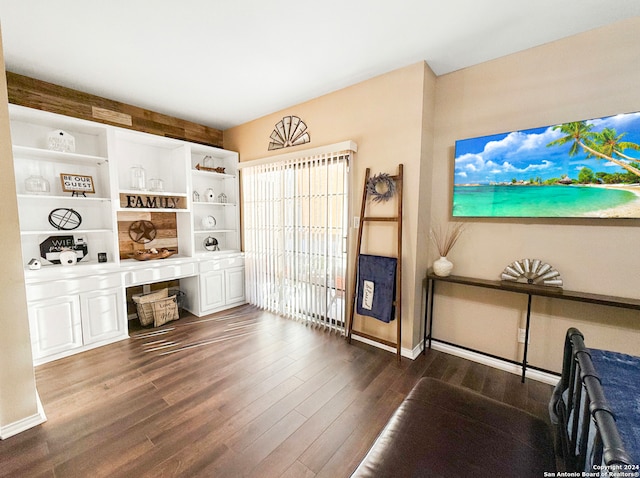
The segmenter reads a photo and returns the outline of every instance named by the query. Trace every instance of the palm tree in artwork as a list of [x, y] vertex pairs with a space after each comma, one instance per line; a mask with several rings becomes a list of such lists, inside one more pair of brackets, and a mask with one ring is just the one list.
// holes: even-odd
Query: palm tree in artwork
[[621, 151], [629, 149], [640, 150], [640, 146], [636, 143], [621, 140], [627, 133], [618, 134], [613, 128], [605, 128], [600, 133], [596, 133], [595, 143], [598, 145], [598, 150], [602, 153], [609, 157], [617, 156], [627, 160], [637, 162], [639, 158], [633, 158], [626, 155]]
[[554, 131], [559, 130], [566, 135], [549, 143], [547, 146], [556, 146], [571, 143], [571, 147], [569, 151], [569, 156], [575, 156], [579, 151], [581, 146], [584, 150], [586, 143], [590, 144], [596, 133], [591, 131], [593, 125], [585, 123], [587, 121], [582, 121], [578, 122], [574, 122], [553, 126]]
[[[640, 177], [640, 170], [622, 160], [614, 158], [613, 155], [618, 156], [628, 160], [634, 160], [620, 152], [625, 149], [640, 149], [640, 147], [634, 143], [620, 141], [623, 135], [619, 135], [613, 130], [608, 128], [599, 133], [591, 131], [594, 126], [583, 121], [556, 125], [551, 129], [560, 131], [566, 135], [547, 144], [547, 146], [557, 146], [571, 143], [571, 147], [569, 151], [569, 156], [575, 156], [582, 148], [588, 155], [588, 157], [595, 157], [609, 161]], [[608, 129], [607, 133], [603, 134]]]

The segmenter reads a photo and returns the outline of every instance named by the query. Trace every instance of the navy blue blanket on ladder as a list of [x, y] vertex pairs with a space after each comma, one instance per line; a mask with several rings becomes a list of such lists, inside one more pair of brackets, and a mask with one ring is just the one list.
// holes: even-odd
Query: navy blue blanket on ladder
[[357, 283], [357, 295], [356, 308], [358, 314], [373, 317], [383, 322], [388, 323], [395, 318], [395, 305], [397, 258], [371, 255], [360, 254], [358, 258]]

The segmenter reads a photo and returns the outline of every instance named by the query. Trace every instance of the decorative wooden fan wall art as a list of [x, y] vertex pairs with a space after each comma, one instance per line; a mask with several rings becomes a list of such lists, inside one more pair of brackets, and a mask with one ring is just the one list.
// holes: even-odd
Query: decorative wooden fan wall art
[[276, 150], [308, 143], [310, 142], [310, 136], [307, 130], [307, 126], [298, 116], [285, 116], [282, 120], [277, 123], [270, 137], [271, 140], [269, 144], [268, 150]]

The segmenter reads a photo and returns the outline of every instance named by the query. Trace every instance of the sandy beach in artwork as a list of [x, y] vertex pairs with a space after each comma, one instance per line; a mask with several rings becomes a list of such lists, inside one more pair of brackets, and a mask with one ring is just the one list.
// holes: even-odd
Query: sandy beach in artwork
[[590, 185], [586, 187], [604, 188], [608, 189], [625, 190], [632, 192], [636, 195], [636, 199], [617, 207], [588, 212], [583, 216], [588, 217], [611, 218], [640, 218], [640, 184], [628, 185], [595, 185]]

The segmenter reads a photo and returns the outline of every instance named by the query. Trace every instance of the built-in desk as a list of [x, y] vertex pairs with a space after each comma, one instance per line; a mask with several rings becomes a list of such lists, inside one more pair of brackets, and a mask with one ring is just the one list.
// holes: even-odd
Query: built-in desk
[[[522, 369], [522, 382], [524, 382], [527, 365], [527, 360], [530, 324], [531, 305], [533, 296], [540, 296], [557, 299], [589, 303], [622, 308], [640, 310], [640, 300], [636, 299], [587, 293], [546, 286], [538, 286], [515, 282], [487, 280], [453, 275], [445, 277], [436, 276], [430, 269], [424, 279], [426, 291], [426, 301], [424, 323], [423, 352], [426, 352], [427, 344], [431, 349], [431, 342], [436, 341], [459, 347], [459, 345], [449, 343], [433, 337], [433, 307], [435, 296], [435, 285], [437, 281], [512, 292], [528, 295], [525, 332], [524, 349], [521, 365]], [[513, 363], [521, 364], [510, 359], [499, 357], [477, 350], [462, 347], [464, 349]]]
[[81, 263], [71, 266], [44, 266], [39, 270], [25, 270], [26, 293], [34, 364], [38, 365], [86, 350], [128, 338], [126, 302], [126, 287], [135, 286], [180, 279], [180, 287], [186, 294], [184, 308], [196, 315], [200, 316], [243, 304], [245, 300], [244, 271], [244, 255], [240, 252], [229, 251], [200, 254], [188, 257], [174, 256], [165, 259], [149, 261], [123, 260], [113, 263]]

